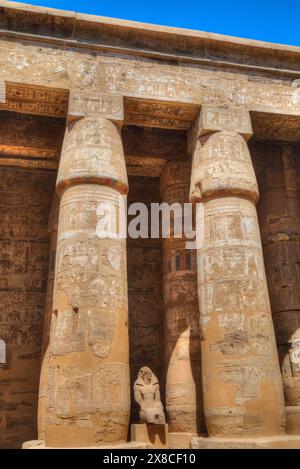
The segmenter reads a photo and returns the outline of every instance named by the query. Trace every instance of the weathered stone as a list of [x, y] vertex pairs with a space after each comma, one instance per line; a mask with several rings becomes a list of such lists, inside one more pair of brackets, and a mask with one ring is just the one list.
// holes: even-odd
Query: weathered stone
[[[0, 1], [0, 213], [0, 345], [5, 347], [5, 364], [0, 358], [0, 447], [20, 447], [22, 441], [36, 438], [37, 389], [40, 374], [38, 437], [41, 441], [27, 444], [28, 448], [61, 447], [150, 448], [150, 443], [126, 443], [131, 391], [131, 422], [138, 422], [138, 407], [134, 403], [133, 384], [141, 366], [151, 367], [160, 384], [161, 399], [171, 431], [168, 442], [170, 448], [247, 447], [299, 447], [299, 418], [300, 244], [299, 187], [300, 97], [299, 48], [103, 18]], [[123, 214], [126, 206], [118, 196], [127, 194], [129, 174], [129, 203], [187, 202], [191, 166], [191, 199], [197, 204], [198, 266], [195, 251], [186, 250], [185, 238], [177, 239], [172, 229], [168, 239], [103, 239], [97, 235], [101, 217], [98, 207], [102, 201]], [[59, 168], [57, 184], [60, 202], [53, 200], [55, 171]], [[283, 389], [285, 398], [286, 431], [294, 437], [280, 437], [284, 429]], [[204, 410], [209, 438], [192, 439], [206, 430], [202, 416]], [[266, 278], [260, 239], [262, 234]], [[258, 185], [261, 196], [257, 217]], [[283, 376], [278, 373], [277, 351]], [[268, 293], [271, 301], [273, 324], [270, 314]], [[274, 340], [273, 323], [276, 331], [277, 348]]]
[[162, 448], [169, 449], [168, 428], [168, 424], [132, 424], [131, 427], [131, 438], [132, 442], [143, 442], [150, 445], [154, 449], [164, 449]]
[[110, 204], [122, 211], [122, 194], [127, 193], [127, 179], [121, 141], [117, 130], [113, 123], [97, 116], [84, 118], [67, 130], [57, 182], [57, 190], [61, 197], [59, 215], [51, 329], [49, 352], [45, 356], [47, 372], [47, 411], [45, 427], [45, 441], [47, 446], [90, 446], [126, 441], [129, 411], [129, 381], [128, 358], [126, 249], [124, 239], [101, 238], [98, 232], [98, 207], [100, 203]]
[[[264, 178], [261, 185], [262, 196], [259, 211], [267, 274], [273, 316], [283, 379], [286, 408], [287, 426], [287, 433], [296, 434], [300, 432], [299, 421], [300, 404], [299, 355], [300, 327], [300, 300], [298, 264], [299, 256], [299, 225], [300, 221], [299, 210], [299, 196], [298, 183], [299, 165], [295, 148], [291, 146], [282, 145], [274, 155], [276, 169], [267, 162], [264, 172]], [[257, 172], [259, 167], [257, 162]]]
[[226, 438], [216, 438], [218, 437], [208, 438], [203, 437], [197, 438], [193, 438], [191, 441], [191, 449], [205, 449], [209, 450], [218, 449], [226, 449], [230, 450], [235, 449], [243, 450], [256, 449], [254, 450], [263, 449], [267, 450], [274, 449], [300, 449], [300, 443], [299, 436], [279, 436], [277, 437], [268, 437], [252, 439], [248, 438], [238, 438], [234, 439]]
[[204, 203], [204, 219], [197, 220], [196, 232], [205, 231], [199, 238], [198, 257], [198, 292], [200, 307], [200, 318], [204, 340], [202, 344], [202, 372], [205, 420], [209, 435], [216, 437], [229, 435], [233, 437], [281, 435], [285, 427], [283, 397], [275, 341], [264, 268], [262, 250], [255, 206], [258, 196], [257, 183], [246, 143], [238, 133], [221, 131], [201, 137], [195, 147], [191, 183], [191, 198]]
[[[197, 293], [197, 283], [196, 258], [194, 250], [186, 250], [185, 244], [187, 240], [184, 235], [181, 239], [174, 237], [174, 224], [171, 224], [171, 236], [163, 240], [163, 272], [165, 315], [165, 337], [166, 403], [170, 432], [182, 432], [197, 433], [203, 429], [203, 410], [200, 361], [201, 363], [199, 320], [199, 313]], [[182, 208], [184, 203], [188, 201], [190, 175], [191, 171], [190, 164], [175, 161], [167, 163], [161, 176], [161, 189], [162, 201], [169, 204], [180, 203]], [[182, 209], [182, 221], [185, 216]]]
[[1, 394], [0, 411], [2, 419], [0, 426], [0, 447], [5, 448], [9, 447], [20, 448], [25, 438], [33, 438], [36, 433], [37, 400], [41, 352], [44, 308], [46, 292], [49, 246], [47, 228], [47, 222], [55, 178], [55, 174], [39, 171], [31, 172], [25, 169], [7, 168], [2, 167], [0, 171], [1, 180], [0, 187], [0, 211], [1, 215], [0, 230], [0, 300], [1, 304], [0, 321], [0, 337], [6, 343], [6, 364], [0, 364], [0, 390]]
[[139, 406], [140, 423], [145, 423], [150, 424], [161, 425], [165, 425], [165, 417], [160, 395], [160, 389], [159, 382], [149, 367], [142, 367], [139, 372], [138, 377], [134, 384], [134, 397], [136, 402]]

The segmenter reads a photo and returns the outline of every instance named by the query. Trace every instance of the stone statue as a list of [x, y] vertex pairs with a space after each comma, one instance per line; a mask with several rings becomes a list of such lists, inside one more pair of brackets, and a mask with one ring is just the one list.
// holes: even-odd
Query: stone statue
[[165, 424], [165, 417], [162, 403], [161, 403], [159, 383], [156, 377], [149, 367], [142, 367], [138, 373], [138, 377], [134, 384], [134, 395], [135, 401], [140, 405], [140, 423], [157, 424]]
[[297, 340], [292, 343], [292, 347], [289, 351], [290, 360], [291, 364], [292, 372], [293, 377], [300, 377], [300, 340]]

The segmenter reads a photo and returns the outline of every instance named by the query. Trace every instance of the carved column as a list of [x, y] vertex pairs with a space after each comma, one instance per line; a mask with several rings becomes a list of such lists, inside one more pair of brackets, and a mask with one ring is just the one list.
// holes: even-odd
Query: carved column
[[122, 195], [127, 194], [128, 187], [125, 163], [120, 133], [116, 124], [122, 117], [122, 98], [80, 94], [71, 95], [69, 116], [82, 119], [67, 127], [57, 181], [57, 191], [60, 197], [58, 233], [51, 330], [47, 371], [47, 414], [45, 430], [45, 446], [78, 447], [107, 445], [126, 441], [127, 436], [130, 401], [128, 353], [128, 312], [126, 258], [126, 240], [118, 237], [121, 228], [117, 226], [109, 238], [102, 238], [97, 229], [105, 211], [119, 216], [124, 209]]
[[41, 369], [39, 387], [38, 418], [38, 436], [39, 440], [44, 440], [45, 436], [45, 426], [47, 407], [47, 377], [48, 379], [47, 367], [49, 351], [50, 330], [53, 307], [53, 294], [55, 274], [55, 262], [57, 242], [58, 219], [59, 205], [59, 199], [56, 193], [54, 193], [51, 206], [48, 226], [50, 238], [49, 260], [48, 269], [48, 274], [45, 311], [43, 330], [43, 338], [41, 358]]
[[191, 183], [191, 199], [204, 204], [204, 220], [196, 223], [200, 242], [197, 252], [198, 272], [198, 289], [203, 340], [202, 345], [202, 365], [204, 410], [207, 429], [210, 436], [234, 438], [280, 435], [284, 432], [285, 421], [283, 393], [264, 267], [260, 235], [255, 205], [258, 199], [258, 188], [246, 140], [251, 134], [251, 124], [249, 114], [241, 110], [217, 109], [203, 105], [199, 118], [191, 132], [191, 141], [195, 144]]
[[[202, 398], [200, 364], [200, 359], [199, 312], [197, 294], [197, 282], [196, 259], [195, 251], [185, 249], [186, 237], [178, 238], [174, 237], [174, 230], [171, 224], [171, 237], [162, 240], [163, 246], [163, 267], [164, 301], [165, 312], [164, 331], [166, 385], [166, 407], [170, 432], [181, 432], [198, 433], [203, 422], [202, 415]], [[179, 203], [183, 214], [184, 203], [188, 202], [190, 177], [191, 170], [190, 163], [174, 162], [167, 163], [161, 176], [161, 192], [162, 202], [170, 204]]]
[[283, 379], [286, 407], [287, 427], [285, 431], [289, 434], [300, 434], [300, 299], [299, 276], [300, 248], [300, 208], [298, 174], [299, 169], [298, 156], [294, 147], [285, 145], [278, 148], [278, 152], [272, 148], [272, 166], [265, 168], [262, 177], [262, 195], [260, 205], [260, 218], [262, 226], [262, 235], [264, 247], [264, 251], [271, 304]]

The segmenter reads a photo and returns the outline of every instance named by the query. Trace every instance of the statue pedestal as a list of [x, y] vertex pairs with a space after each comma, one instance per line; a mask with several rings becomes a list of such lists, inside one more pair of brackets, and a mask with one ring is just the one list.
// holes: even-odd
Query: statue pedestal
[[168, 438], [169, 444], [169, 448], [172, 449], [190, 449], [191, 447], [191, 442], [192, 438], [194, 438], [198, 436], [200, 436], [195, 433], [183, 432], [170, 432]]
[[169, 447], [168, 434], [168, 424], [131, 424], [131, 443], [138, 442], [147, 444], [151, 444], [153, 449], [165, 448], [165, 449]]

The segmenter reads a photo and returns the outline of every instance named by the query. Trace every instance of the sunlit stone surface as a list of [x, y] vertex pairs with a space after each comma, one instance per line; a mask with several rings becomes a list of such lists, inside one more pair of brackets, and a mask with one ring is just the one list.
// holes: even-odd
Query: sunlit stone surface
[[[300, 48], [57, 11], [0, 1], [0, 304], [0, 448], [23, 448], [76, 447], [134, 448], [300, 448], [300, 295], [299, 285], [300, 239]], [[114, 216], [107, 217], [111, 236], [102, 238], [103, 206], [124, 217], [128, 192], [128, 204], [141, 203], [149, 209], [152, 203], [186, 203], [189, 199], [199, 206], [195, 215], [198, 249], [186, 250], [186, 238], [177, 238], [171, 228], [170, 237], [118, 237], [124, 227], [114, 223]], [[161, 404], [167, 420], [156, 429], [139, 423], [139, 409], [132, 390], [140, 368], [149, 367], [159, 383]]]

